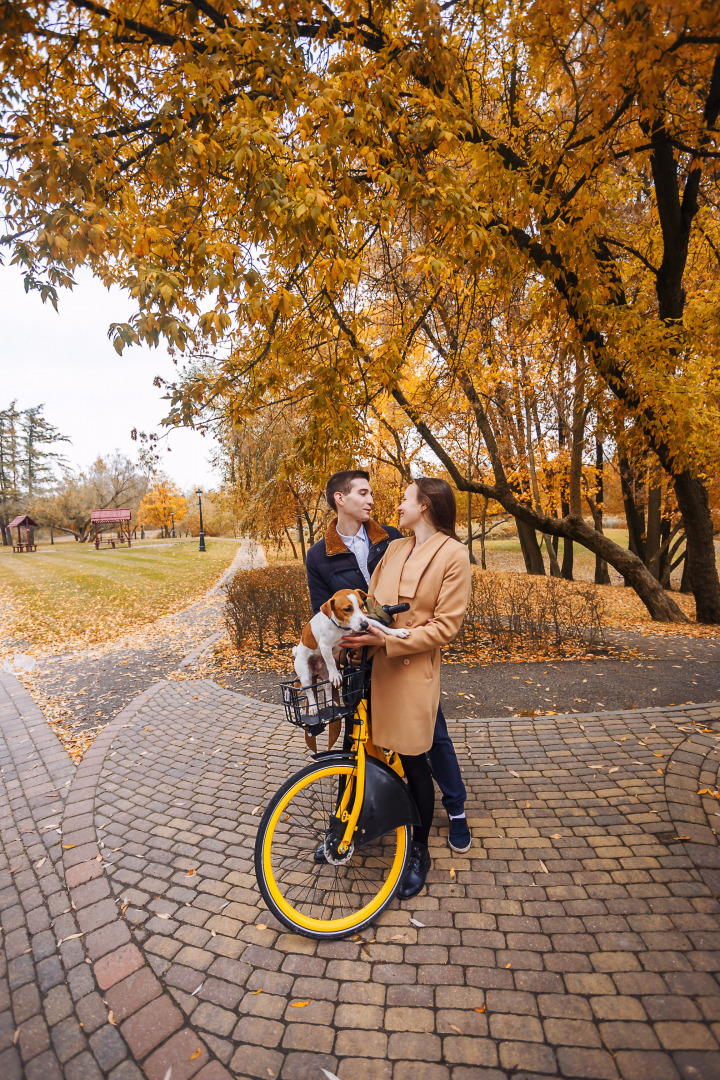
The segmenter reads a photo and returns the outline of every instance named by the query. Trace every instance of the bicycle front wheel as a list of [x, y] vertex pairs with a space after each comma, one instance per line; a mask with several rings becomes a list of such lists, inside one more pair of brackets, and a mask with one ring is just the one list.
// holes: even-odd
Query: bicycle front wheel
[[255, 847], [255, 867], [259, 888], [268, 907], [280, 922], [292, 930], [317, 939], [341, 938], [366, 926], [390, 903], [401, 880], [410, 855], [410, 825], [398, 827], [379, 839], [352, 851], [347, 861], [339, 865], [315, 862], [314, 854], [324, 840], [330, 821], [353, 768], [352, 763], [319, 761], [308, 766], [289, 779], [271, 800], [260, 822]]

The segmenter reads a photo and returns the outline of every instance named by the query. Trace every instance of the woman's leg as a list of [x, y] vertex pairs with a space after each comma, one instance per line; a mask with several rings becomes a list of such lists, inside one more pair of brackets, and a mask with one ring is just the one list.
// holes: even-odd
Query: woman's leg
[[420, 825], [413, 828], [413, 841], [427, 848], [429, 834], [434, 814], [435, 793], [433, 780], [426, 754], [412, 755], [399, 754], [411, 793], [419, 811]]

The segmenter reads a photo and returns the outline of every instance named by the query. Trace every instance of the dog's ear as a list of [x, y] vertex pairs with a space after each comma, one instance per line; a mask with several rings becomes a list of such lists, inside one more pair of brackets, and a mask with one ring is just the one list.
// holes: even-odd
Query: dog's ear
[[320, 610], [329, 620], [332, 616], [332, 600], [328, 600], [321, 606]]
[[356, 589], [355, 592], [358, 597], [361, 606], [363, 606], [368, 597], [368, 593], [361, 589]]

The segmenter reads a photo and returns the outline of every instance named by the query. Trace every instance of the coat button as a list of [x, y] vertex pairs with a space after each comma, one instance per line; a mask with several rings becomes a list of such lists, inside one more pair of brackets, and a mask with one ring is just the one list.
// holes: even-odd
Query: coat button
[[407, 666], [410, 665], [410, 660], [409, 658], [405, 658], [403, 661], [403, 664]]
[[407, 619], [406, 622], [406, 626], [412, 626], [413, 624], [413, 620], [411, 619]]

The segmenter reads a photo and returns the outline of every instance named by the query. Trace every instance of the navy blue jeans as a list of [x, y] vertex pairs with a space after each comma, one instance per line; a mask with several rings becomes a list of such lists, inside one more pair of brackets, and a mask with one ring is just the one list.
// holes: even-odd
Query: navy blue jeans
[[461, 815], [464, 811], [466, 792], [454, 746], [448, 732], [446, 720], [440, 704], [437, 714], [433, 743], [428, 753], [428, 758], [433, 776], [442, 793], [442, 803], [448, 815]]

